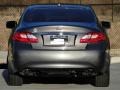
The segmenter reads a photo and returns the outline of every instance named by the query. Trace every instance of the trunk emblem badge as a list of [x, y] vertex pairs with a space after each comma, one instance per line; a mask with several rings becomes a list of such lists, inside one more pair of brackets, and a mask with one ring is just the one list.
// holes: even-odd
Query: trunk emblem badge
[[34, 34], [35, 33], [39, 31], [35, 28], [36, 29], [33, 29]]

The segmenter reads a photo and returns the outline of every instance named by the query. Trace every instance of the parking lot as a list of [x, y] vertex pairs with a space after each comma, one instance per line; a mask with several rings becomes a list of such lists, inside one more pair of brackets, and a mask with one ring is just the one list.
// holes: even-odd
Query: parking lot
[[[6, 80], [7, 82], [7, 70], [6, 65], [1, 66], [0, 73], [0, 90], [103, 90], [101, 89], [106, 90], [119, 90], [120, 88], [120, 57], [112, 57], [111, 64], [111, 75], [110, 86], [108, 87], [95, 87], [85, 82], [80, 82], [80, 84], [76, 83], [76, 80], [74, 80], [71, 78], [72, 79], [68, 78], [70, 79], [62, 78], [48, 78], [31, 80], [29, 81], [31, 83], [28, 83], [28, 82], [23, 84], [23, 86], [8, 86]], [[1, 55], [1, 59], [6, 59], [6, 52], [5, 52], [1, 54], [4, 54], [2, 55]]]

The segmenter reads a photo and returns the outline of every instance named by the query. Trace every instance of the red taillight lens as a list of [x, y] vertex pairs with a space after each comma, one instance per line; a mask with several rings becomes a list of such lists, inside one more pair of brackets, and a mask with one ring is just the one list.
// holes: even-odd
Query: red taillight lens
[[13, 35], [12, 39], [19, 42], [30, 43], [37, 43], [38, 42], [38, 38], [30, 33], [28, 32], [17, 32]]
[[106, 38], [104, 34], [102, 33], [95, 32], [91, 32], [87, 34], [80, 39], [80, 43], [98, 43], [102, 41], [106, 40]]

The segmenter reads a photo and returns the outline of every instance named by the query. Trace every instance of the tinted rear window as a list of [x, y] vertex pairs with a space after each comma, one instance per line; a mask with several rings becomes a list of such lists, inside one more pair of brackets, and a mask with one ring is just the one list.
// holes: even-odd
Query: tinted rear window
[[90, 9], [86, 9], [72, 8], [50, 8], [40, 9], [39, 8], [35, 9], [27, 10], [24, 16], [23, 20], [26, 22], [95, 22], [95, 17], [91, 10]]

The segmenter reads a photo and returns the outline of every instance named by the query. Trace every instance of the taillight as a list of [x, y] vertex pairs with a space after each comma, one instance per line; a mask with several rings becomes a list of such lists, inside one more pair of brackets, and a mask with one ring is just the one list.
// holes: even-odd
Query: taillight
[[14, 33], [14, 34], [12, 38], [12, 40], [25, 43], [37, 43], [38, 42], [38, 38], [32, 34], [28, 32], [18, 32]]
[[106, 40], [106, 37], [103, 33], [99, 32], [91, 32], [85, 35], [80, 39], [80, 43], [98, 43], [102, 41]]

